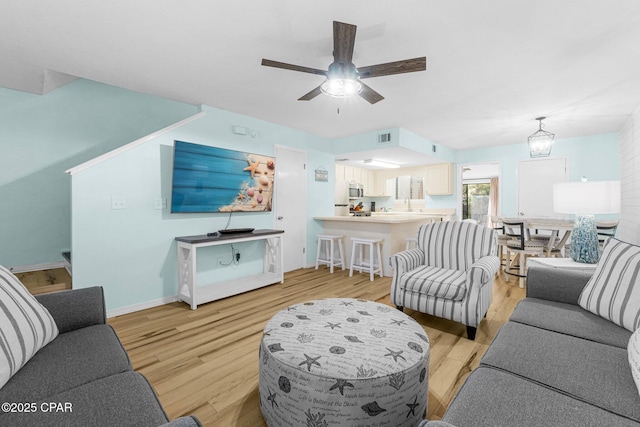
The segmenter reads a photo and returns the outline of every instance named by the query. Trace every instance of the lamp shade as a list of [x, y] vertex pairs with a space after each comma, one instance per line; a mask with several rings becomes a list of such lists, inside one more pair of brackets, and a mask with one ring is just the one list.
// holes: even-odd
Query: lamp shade
[[553, 185], [553, 205], [555, 213], [585, 215], [620, 213], [620, 181], [595, 181], [593, 182], [573, 182], [557, 183]]

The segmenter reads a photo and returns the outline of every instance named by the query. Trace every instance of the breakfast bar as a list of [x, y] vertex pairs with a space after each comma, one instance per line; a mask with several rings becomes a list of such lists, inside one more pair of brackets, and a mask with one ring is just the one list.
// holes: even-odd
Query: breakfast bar
[[368, 216], [336, 216], [314, 217], [314, 220], [321, 221], [323, 228], [323, 234], [345, 235], [346, 265], [350, 265], [351, 257], [351, 237], [382, 239], [382, 253], [383, 275], [391, 277], [392, 273], [388, 260], [391, 255], [405, 249], [406, 237], [417, 237], [418, 230], [421, 225], [443, 220], [443, 215], [431, 214], [387, 214]]

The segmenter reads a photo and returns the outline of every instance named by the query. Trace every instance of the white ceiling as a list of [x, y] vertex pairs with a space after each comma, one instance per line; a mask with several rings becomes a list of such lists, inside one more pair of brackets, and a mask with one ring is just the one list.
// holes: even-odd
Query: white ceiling
[[[455, 0], [351, 0], [270, 0], [221, 1], [203, 0], [56, 0], [0, 0], [0, 86], [42, 94], [75, 76], [198, 105], [204, 104], [329, 137], [341, 137], [396, 127], [400, 127], [450, 148], [461, 149], [519, 143], [537, 129], [536, 116], [547, 116], [546, 129], [561, 138], [617, 131], [640, 101], [640, 0]], [[332, 20], [358, 25], [353, 63], [362, 66], [422, 56], [427, 56], [427, 71], [368, 79], [366, 83], [387, 98], [373, 106], [358, 97], [341, 101], [322, 95], [307, 103], [296, 99], [320, 84], [324, 77], [260, 66], [261, 58], [324, 69], [332, 62]]]

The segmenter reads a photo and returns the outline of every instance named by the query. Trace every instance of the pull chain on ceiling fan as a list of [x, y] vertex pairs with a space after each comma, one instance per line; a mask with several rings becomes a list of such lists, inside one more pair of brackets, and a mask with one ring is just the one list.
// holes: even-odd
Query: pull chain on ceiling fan
[[384, 99], [383, 96], [362, 82], [361, 79], [421, 71], [426, 70], [426, 57], [422, 57], [356, 68], [352, 61], [357, 26], [333, 21], [333, 33], [334, 47], [333, 52], [334, 62], [330, 64], [327, 71], [318, 69], [290, 64], [262, 58], [262, 65], [266, 66], [319, 75], [323, 75], [327, 78], [323, 83], [298, 99], [304, 101], [310, 100], [322, 93], [335, 97], [347, 97], [357, 94], [370, 103], [374, 104]]

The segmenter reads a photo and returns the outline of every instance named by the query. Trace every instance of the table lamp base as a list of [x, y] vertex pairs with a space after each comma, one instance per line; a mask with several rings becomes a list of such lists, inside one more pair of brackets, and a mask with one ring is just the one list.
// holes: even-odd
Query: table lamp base
[[599, 243], [595, 219], [594, 215], [577, 215], [575, 221], [575, 223], [571, 237], [571, 258], [576, 262], [593, 264], [598, 262], [600, 255]]

